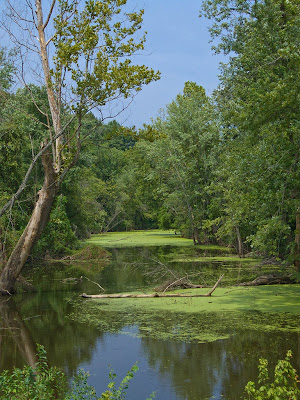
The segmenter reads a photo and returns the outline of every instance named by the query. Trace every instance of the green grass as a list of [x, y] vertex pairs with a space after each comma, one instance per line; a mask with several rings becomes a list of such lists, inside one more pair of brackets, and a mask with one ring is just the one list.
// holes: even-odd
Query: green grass
[[[140, 231], [118, 232], [111, 232], [104, 234], [95, 234], [85, 243], [94, 244], [108, 248], [132, 247], [161, 246], [177, 246], [194, 247], [193, 241], [192, 239], [182, 238], [179, 234], [175, 235], [174, 231], [166, 230], [138, 230]], [[227, 249], [220, 246], [206, 246], [196, 246], [202, 249], [218, 249], [226, 251]]]

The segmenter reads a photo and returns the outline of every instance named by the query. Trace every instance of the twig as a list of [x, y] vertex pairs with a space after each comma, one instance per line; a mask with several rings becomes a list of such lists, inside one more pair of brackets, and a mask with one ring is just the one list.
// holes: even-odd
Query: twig
[[223, 279], [224, 275], [223, 273], [219, 278], [218, 280], [210, 291], [207, 295], [207, 296], [211, 296], [211, 295], [221, 281]]
[[105, 291], [105, 290], [101, 285], [96, 282], [95, 282], [84, 276], [82, 277], [84, 278], [91, 282], [92, 283], [96, 284], [101, 290]]

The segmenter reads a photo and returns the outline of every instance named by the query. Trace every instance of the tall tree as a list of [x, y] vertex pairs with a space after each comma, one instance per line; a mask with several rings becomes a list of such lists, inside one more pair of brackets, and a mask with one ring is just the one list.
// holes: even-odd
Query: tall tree
[[218, 149], [219, 137], [216, 121], [212, 104], [202, 87], [193, 82], [186, 82], [183, 93], [178, 95], [174, 101], [167, 106], [164, 119], [158, 119], [154, 126], [162, 138], [158, 140], [149, 146], [149, 154], [155, 161], [154, 170], [160, 176], [161, 184], [159, 189], [164, 201], [164, 207], [173, 217], [176, 227], [181, 230], [183, 234], [193, 238], [195, 244], [206, 241], [204, 225], [205, 220], [210, 218], [210, 205], [211, 201], [210, 188], [215, 167]]
[[[5, 294], [12, 293], [16, 280], [34, 245], [44, 229], [59, 187], [67, 172], [76, 162], [79, 156], [82, 141], [81, 132], [82, 120], [89, 111], [96, 109], [104, 119], [105, 104], [122, 99], [127, 99], [140, 90], [143, 85], [159, 78], [159, 74], [143, 65], [134, 65], [131, 60], [135, 53], [144, 49], [145, 35], [137, 39], [135, 34], [141, 28], [143, 11], [129, 12], [126, 8], [127, 0], [88, 0], [84, 2], [67, 0], [53, 0], [51, 4], [40, 0], [27, 1], [25, 5], [20, 5], [7, 1], [7, 16], [9, 23], [3, 22], [2, 26], [20, 49], [21, 72], [19, 76], [32, 96], [32, 102], [41, 114], [41, 119], [46, 119], [47, 134], [44, 138], [40, 150], [34, 158], [20, 187], [2, 209], [0, 215], [11, 207], [24, 188], [34, 165], [38, 159], [42, 159], [44, 181], [30, 219], [25, 229], [10, 256], [1, 274], [0, 281], [0, 293]], [[50, 112], [39, 107], [26, 81], [25, 53], [31, 50], [35, 55], [34, 61], [40, 63], [47, 95]]]
[[216, 49], [230, 55], [230, 61], [221, 68], [221, 84], [216, 98], [222, 118], [224, 155], [221, 173], [226, 201], [225, 210], [233, 228], [238, 227], [243, 240], [247, 240], [253, 248], [268, 254], [283, 255], [290, 246], [292, 234], [296, 238], [295, 253], [295, 264], [299, 266], [299, 236], [300, 230], [298, 214], [300, 198], [299, 174], [300, 170], [299, 159], [300, 143], [299, 120], [299, 91], [300, 57], [299, 53], [300, 1], [274, 0], [215, 0], [203, 2], [203, 13], [214, 21], [211, 31], [213, 37], [222, 37]]

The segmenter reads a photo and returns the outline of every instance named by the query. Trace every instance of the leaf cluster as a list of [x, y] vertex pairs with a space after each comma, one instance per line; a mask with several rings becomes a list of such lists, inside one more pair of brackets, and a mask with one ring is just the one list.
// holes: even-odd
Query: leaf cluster
[[258, 368], [259, 370], [258, 384], [260, 385], [257, 389], [255, 383], [251, 381], [246, 385], [245, 390], [248, 395], [247, 399], [265, 400], [269, 399], [276, 400], [298, 400], [300, 393], [299, 382], [299, 378], [296, 371], [290, 363], [292, 356], [290, 349], [287, 353], [285, 360], [279, 360], [274, 370], [274, 379], [271, 383], [268, 368], [268, 361], [265, 359], [260, 359]]

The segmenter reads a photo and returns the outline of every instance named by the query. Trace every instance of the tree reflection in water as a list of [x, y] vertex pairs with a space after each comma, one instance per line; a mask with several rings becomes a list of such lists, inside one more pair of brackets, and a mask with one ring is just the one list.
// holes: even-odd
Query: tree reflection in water
[[297, 333], [285, 334], [270, 333], [253, 331], [254, 332], [242, 332], [227, 339], [220, 340], [210, 343], [184, 343], [176, 341], [167, 341], [154, 339], [149, 337], [142, 339], [142, 346], [144, 354], [153, 369], [157, 369], [161, 375], [170, 375], [173, 386], [182, 399], [201, 400], [213, 398], [229, 400], [243, 398], [244, 388], [248, 381], [257, 379], [257, 368], [259, 356], [267, 357], [273, 367], [277, 360], [285, 357], [287, 348], [291, 348], [294, 354], [297, 355]]
[[[36, 279], [43, 282], [43, 289], [34, 295], [17, 296], [12, 299], [2, 298], [0, 304], [0, 370], [35, 364], [35, 343], [43, 344], [48, 354], [50, 366], [62, 367], [68, 375], [72, 376], [81, 365], [92, 373], [91, 379], [99, 393], [105, 389], [107, 383], [108, 363], [117, 371], [118, 377], [122, 377], [135, 361], [140, 360], [141, 369], [133, 383], [129, 398], [139, 400], [146, 397], [154, 390], [158, 391], [157, 399], [170, 400], [202, 400], [214, 397], [226, 400], [239, 399], [243, 394], [245, 384], [250, 380], [256, 380], [258, 359], [264, 357], [269, 359], [271, 369], [279, 358], [284, 358], [288, 349], [293, 350], [295, 366], [300, 371], [300, 334], [279, 330], [287, 324], [285, 316], [280, 317], [277, 326], [279, 331], [266, 332], [263, 325], [269, 325], [270, 314], [249, 312], [234, 317], [242, 323], [236, 324], [228, 313], [222, 317], [217, 313], [185, 314], [175, 314], [169, 311], [147, 314], [144, 309], [140, 311], [126, 308], [123, 313], [118, 309], [114, 312], [103, 303], [97, 308], [93, 306], [95, 324], [92, 323], [87, 304], [80, 302], [81, 306], [73, 308], [80, 292], [93, 292], [95, 286], [86, 281], [65, 291], [61, 281], [65, 276], [77, 277], [84, 274], [78, 266], [69, 266], [68, 269], [60, 267], [53, 270], [53, 277], [47, 272], [34, 273]], [[172, 249], [166, 249], [160, 254], [151, 249], [151, 253], [141, 249], [112, 251], [112, 263], [102, 270], [90, 268], [94, 273], [88, 276], [102, 285], [109, 291], [124, 291], [126, 287], [135, 290], [154, 285], [154, 280], [144, 271], [151, 269], [150, 261], [154, 254], [164, 262]], [[207, 343], [198, 343], [192, 340], [194, 333], [200, 337], [217, 336], [230, 338]], [[295, 330], [300, 325], [300, 316], [290, 315], [288, 325]], [[212, 268], [201, 264], [202, 273], [206, 267], [209, 271], [212, 282], [222, 267]], [[246, 322], [253, 319], [257, 323], [257, 329], [248, 329]], [[236, 279], [237, 270], [233, 269], [232, 276]], [[136, 332], [138, 337], [124, 336]], [[174, 266], [181, 272], [181, 263]], [[47, 286], [51, 286], [51, 292], [45, 292]], [[69, 318], [73, 311], [75, 319]], [[82, 285], [93, 285], [87, 288]]]
[[63, 294], [41, 293], [33, 296], [24, 296], [21, 301], [15, 301], [11, 298], [7, 299], [1, 299], [0, 307], [1, 343], [1, 362], [0, 366], [1, 370], [6, 369], [10, 369], [15, 366], [21, 368], [25, 364], [34, 365], [36, 360], [35, 356], [36, 350], [36, 343], [42, 344], [46, 350], [50, 366], [62, 367], [69, 376], [75, 374], [78, 367], [82, 362], [86, 362], [90, 360], [95, 349], [97, 339], [101, 336], [101, 332], [94, 328], [72, 321], [66, 317], [71, 307]]
[[[21, 317], [17, 308], [12, 298], [0, 298], [0, 312], [1, 320], [0, 343], [1, 349], [0, 366], [1, 370], [14, 367], [15, 366], [16, 358], [12, 356], [19, 352], [22, 358], [22, 362], [35, 368], [36, 360], [36, 351], [35, 344], [32, 338], [31, 334], [24, 321]], [[11, 353], [7, 352], [7, 348], [11, 348]]]

